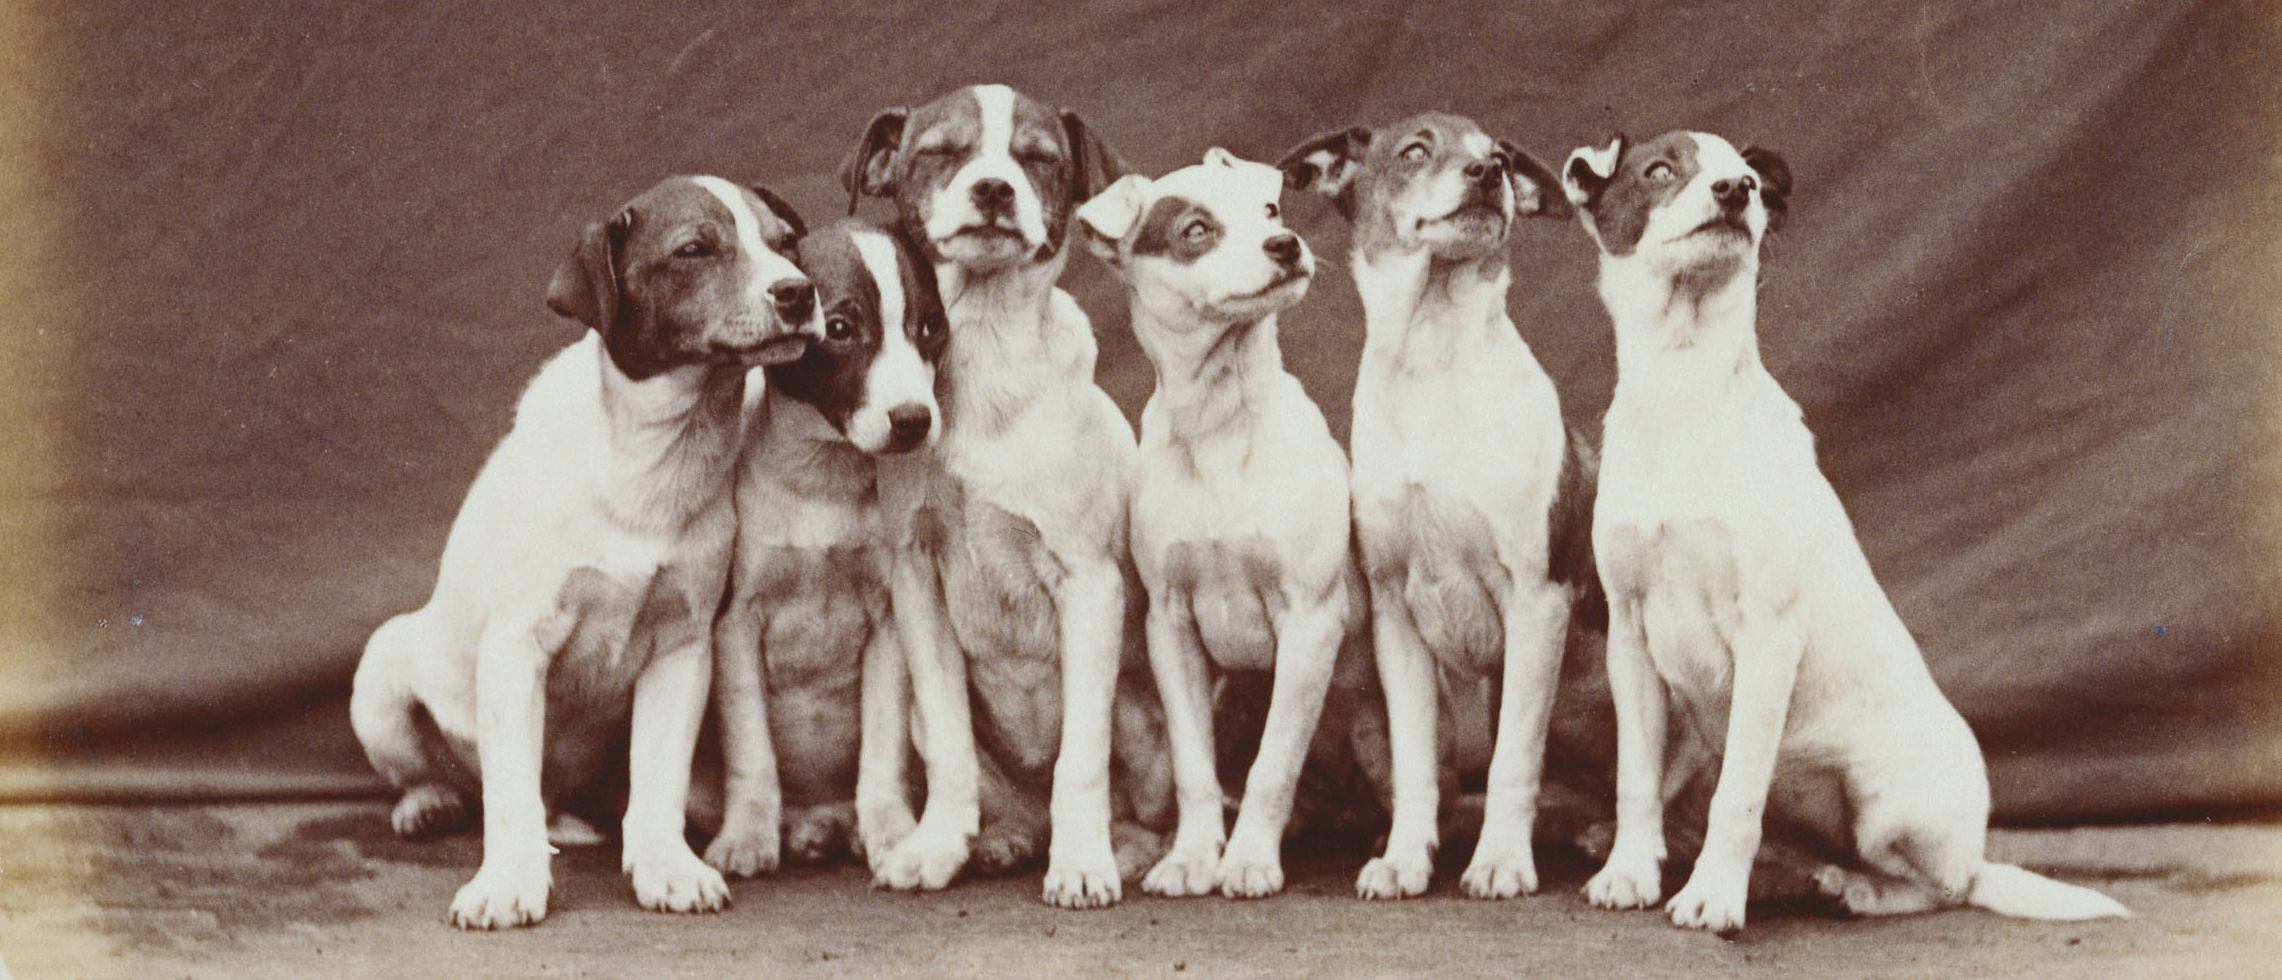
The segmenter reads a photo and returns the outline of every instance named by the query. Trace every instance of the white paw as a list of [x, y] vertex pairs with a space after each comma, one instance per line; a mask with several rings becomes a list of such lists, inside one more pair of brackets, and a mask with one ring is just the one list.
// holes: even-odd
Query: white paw
[[1584, 891], [1590, 904], [1605, 909], [1636, 909], [1653, 907], [1661, 896], [1661, 873], [1658, 861], [1648, 854], [1629, 854], [1620, 849], [1613, 853], [1604, 867], [1587, 882]]
[[1114, 853], [1105, 834], [1102, 839], [1072, 847], [1054, 847], [1050, 849], [1049, 864], [1042, 891], [1042, 899], [1048, 904], [1067, 909], [1085, 909], [1107, 907], [1122, 899], [1122, 883]]
[[530, 858], [486, 861], [473, 879], [459, 890], [451, 904], [450, 915], [453, 924], [464, 929], [496, 929], [534, 925], [545, 918], [551, 883], [548, 856], [542, 853]]
[[550, 845], [559, 848], [573, 848], [596, 847], [607, 842], [607, 838], [593, 824], [578, 816], [565, 812], [559, 812], [550, 817], [547, 827], [547, 839]]
[[880, 860], [915, 831], [917, 822], [909, 807], [899, 803], [882, 806], [860, 808], [857, 820], [857, 831], [852, 846], [874, 871], [878, 870]]
[[969, 850], [968, 836], [963, 833], [943, 831], [921, 825], [873, 861], [874, 886], [898, 890], [940, 890], [952, 880], [966, 863]]
[[1531, 849], [1526, 841], [1517, 847], [1485, 839], [1478, 846], [1461, 880], [1461, 888], [1467, 896], [1479, 899], [1504, 899], [1535, 891], [1539, 885]]
[[455, 790], [438, 784], [420, 784], [407, 789], [391, 812], [391, 825], [397, 835], [409, 838], [421, 837], [449, 830], [463, 822], [467, 814], [467, 798]]
[[1240, 835], [1230, 843], [1222, 855], [1218, 873], [1220, 891], [1228, 898], [1255, 898], [1271, 896], [1284, 887], [1284, 874], [1280, 862], [1279, 847], [1272, 841], [1264, 846], [1250, 841]]
[[780, 862], [780, 842], [778, 829], [774, 824], [740, 820], [733, 818], [709, 844], [703, 858], [704, 862], [726, 874], [741, 877], [749, 877], [776, 869]]
[[1422, 849], [1399, 855], [1390, 849], [1388, 855], [1368, 861], [1357, 879], [1357, 892], [1361, 898], [1376, 900], [1414, 897], [1424, 893], [1431, 878], [1432, 860], [1430, 852]]
[[729, 889], [723, 875], [683, 847], [667, 849], [661, 854], [628, 860], [626, 870], [631, 880], [639, 904], [654, 911], [682, 913], [709, 913], [719, 911], [729, 903]]
[[1740, 930], [1744, 926], [1746, 889], [1743, 883], [1707, 881], [1700, 874], [1691, 876], [1690, 881], [1665, 906], [1676, 926], [1725, 934]]
[[1190, 897], [1208, 894], [1216, 888], [1219, 859], [1217, 844], [1183, 848], [1178, 845], [1149, 871], [1141, 884], [1146, 893], [1171, 897]]

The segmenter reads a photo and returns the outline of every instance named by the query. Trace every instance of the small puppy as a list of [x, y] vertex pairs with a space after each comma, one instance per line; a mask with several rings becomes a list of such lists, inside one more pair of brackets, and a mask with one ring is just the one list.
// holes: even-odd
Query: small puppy
[[[1155, 180], [1127, 174], [1076, 212], [1087, 243], [1130, 287], [1133, 331], [1156, 370], [1157, 388], [1142, 413], [1141, 466], [1131, 510], [1133, 557], [1149, 600], [1146, 627], [1150, 660], [1165, 707], [1180, 819], [1172, 849], [1142, 883], [1152, 893], [1185, 897], [1218, 889], [1230, 897], [1262, 897], [1283, 888], [1280, 847], [1297, 785], [1343, 646], [1361, 634], [1363, 589], [1352, 554], [1345, 456], [1298, 380], [1282, 369], [1275, 315], [1303, 298], [1314, 271], [1313, 255], [1279, 220], [1280, 172], [1213, 148], [1202, 162]], [[1226, 836], [1215, 758], [1208, 663], [1223, 670], [1274, 671], [1274, 690], [1233, 836]], [[1348, 660], [1350, 678], [1370, 669], [1359, 650]]]
[[1113, 843], [1112, 746], [1131, 816], [1155, 825], [1170, 815], [1171, 782], [1157, 700], [1150, 691], [1126, 537], [1127, 507], [1136, 453], [1132, 428], [1093, 379], [1097, 346], [1087, 316], [1054, 283], [1066, 262], [1065, 231], [1073, 208], [1119, 172], [1114, 158], [1081, 119], [997, 84], [960, 89], [916, 109], [887, 109], [872, 119], [844, 174], [851, 195], [892, 197], [902, 230], [934, 261], [953, 336], [941, 363], [942, 433], [933, 451], [881, 462], [881, 490], [895, 559], [890, 592], [907, 653], [929, 797], [917, 828], [875, 864], [878, 882], [895, 888], [940, 888], [966, 862], [981, 807], [989, 807], [973, 849], [981, 870], [1007, 870], [1027, 860], [1052, 820], [1044, 900], [1062, 907], [1101, 907], [1121, 898], [1121, 874], [1135, 874], [1155, 857], [1155, 837], [1127, 822]]
[[1469, 119], [1430, 112], [1378, 130], [1352, 128], [1319, 135], [1289, 152], [1280, 165], [1292, 186], [1329, 196], [1354, 227], [1352, 269], [1365, 309], [1366, 339], [1354, 393], [1352, 435], [1354, 517], [1370, 592], [1375, 653], [1388, 707], [1395, 809], [1385, 854], [1365, 866], [1356, 887], [1365, 898], [1420, 895], [1431, 876], [1439, 804], [1436, 668], [1470, 677], [1502, 675], [1502, 691], [1479, 842], [1461, 883], [1469, 896], [1500, 899], [1537, 888], [1531, 841], [1546, 740], [1572, 606], [1589, 593], [1590, 561], [1580, 520], [1583, 459], [1566, 434], [1555, 389], [1506, 314], [1506, 242], [1517, 220], [1568, 216], [1551, 172], [1509, 142], [1492, 139]]
[[[858, 848], [876, 859], [915, 824], [905, 792], [908, 695], [902, 647], [888, 606], [888, 553], [881, 534], [874, 456], [909, 452], [934, 441], [934, 367], [949, 337], [931, 266], [894, 232], [850, 219], [802, 238], [796, 260], [816, 283], [823, 335], [800, 360], [768, 367], [765, 399], [755, 409], [736, 481], [737, 539], [729, 592], [715, 625], [715, 696], [726, 774], [726, 817], [705, 855], [707, 863], [736, 876], [772, 869], [779, 863], [779, 823], [794, 859], [814, 863], [834, 856], [859, 830]], [[786, 788], [800, 807], [785, 821], [782, 802]]]
[[475, 480], [447, 539], [434, 595], [423, 609], [388, 620], [370, 638], [353, 685], [352, 724], [375, 769], [404, 792], [391, 820], [402, 835], [430, 831], [463, 817], [468, 795], [481, 789], [485, 853], [480, 870], [451, 903], [451, 921], [466, 929], [526, 925], [544, 918], [551, 881], [547, 801], [593, 778], [610, 746], [631, 727], [630, 795], [624, 819], [623, 861], [642, 906], [680, 912], [718, 910], [729, 897], [722, 876], [701, 862], [682, 837], [691, 761], [711, 669], [710, 624], [724, 587], [734, 532], [730, 492], [747, 371], [753, 365], [797, 358], [816, 337], [813, 286], [786, 256], [801, 230], [797, 216], [767, 192], [701, 176], [670, 178], [635, 198], [612, 218], [590, 225], [548, 286], [548, 306], [595, 331], [548, 361], [521, 398], [512, 427]]
[[1606, 428], [1593, 542], [1611, 613], [1607, 664], [1618, 721], [1618, 828], [1606, 866], [1586, 885], [1590, 901], [1605, 908], [1643, 907], [1658, 900], [1665, 839], [1659, 785], [1666, 738], [1666, 706], [1721, 759], [1702, 848], [1690, 880], [1666, 907], [1675, 925], [1725, 932], [1743, 927], [1747, 886], [1765, 815], [1774, 815], [1867, 867], [1822, 869], [1820, 887], [1858, 914], [1894, 914], [1969, 903], [2009, 915], [2056, 920], [2128, 915], [2122, 906], [2095, 892], [1983, 859], [1990, 793], [1974, 735], [1934, 684], [1914, 641], [1876, 581], [1839, 499], [1820, 472], [1802, 413], [1762, 365], [1754, 328], [1760, 241], [1783, 217], [1791, 176], [1779, 156], [1704, 133], [1672, 132], [1634, 146], [1623, 138], [1573, 152], [1564, 170], [1565, 190], [1600, 249], [1600, 291], [1614, 324], [1619, 370]]

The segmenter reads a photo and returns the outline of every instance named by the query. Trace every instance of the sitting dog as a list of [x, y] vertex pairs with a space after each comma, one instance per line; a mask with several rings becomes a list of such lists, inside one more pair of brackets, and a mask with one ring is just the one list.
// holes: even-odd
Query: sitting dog
[[1366, 339], [1354, 393], [1352, 435], [1354, 519], [1370, 593], [1375, 653], [1389, 714], [1395, 809], [1384, 855], [1366, 864], [1356, 886], [1365, 898], [1420, 895], [1431, 876], [1439, 807], [1436, 668], [1466, 676], [1501, 675], [1502, 687], [1479, 842], [1461, 883], [1469, 896], [1500, 899], [1537, 888], [1532, 841], [1547, 734], [1573, 606], [1593, 591], [1583, 520], [1589, 463], [1566, 434], [1555, 389], [1506, 314], [1506, 244], [1516, 220], [1569, 214], [1552, 174], [1509, 142], [1494, 140], [1469, 119], [1430, 112], [1378, 130], [1352, 128], [1319, 135], [1289, 152], [1280, 165], [1292, 185], [1329, 196], [1353, 226], [1352, 269], [1366, 314]]
[[[943, 430], [933, 451], [881, 462], [880, 481], [895, 561], [890, 593], [907, 653], [928, 797], [917, 828], [876, 864], [878, 882], [895, 888], [940, 888], [973, 853], [982, 870], [1005, 870], [1027, 860], [1051, 817], [1045, 901], [1063, 907], [1100, 907], [1121, 898], [1121, 874], [1135, 874], [1156, 856], [1153, 836], [1127, 822], [1113, 844], [1112, 745], [1133, 817], [1156, 824], [1169, 815], [1171, 788], [1157, 701], [1149, 690], [1127, 548], [1126, 510], [1136, 454], [1132, 428], [1093, 379], [1096, 345], [1087, 316], [1054, 284], [1066, 262], [1065, 233], [1071, 210], [1119, 171], [1113, 157], [1081, 119], [996, 84], [960, 89], [914, 110], [888, 109], [872, 119], [844, 174], [851, 196], [891, 196], [903, 231], [934, 260], [953, 337], [940, 366]], [[981, 799], [983, 762], [994, 776], [989, 799]]]
[[[1315, 263], [1304, 242], [1282, 225], [1278, 209], [1280, 172], [1214, 148], [1196, 165], [1155, 180], [1128, 174], [1081, 207], [1076, 216], [1092, 250], [1114, 268], [1132, 291], [1132, 329], [1155, 369], [1158, 385], [1142, 414], [1139, 475], [1131, 510], [1133, 557], [1148, 597], [1146, 628], [1150, 661], [1165, 706], [1180, 822], [1170, 851], [1142, 883], [1148, 892], [1184, 897], [1218, 889], [1230, 897], [1261, 897], [1283, 888], [1280, 850], [1298, 782], [1337, 666], [1345, 666], [1349, 689], [1368, 686], [1368, 655], [1345, 645], [1362, 634], [1364, 592], [1351, 547], [1346, 460], [1315, 404], [1282, 365], [1275, 316], [1304, 297]], [[1223, 670], [1273, 671], [1273, 692], [1233, 835], [1226, 836], [1215, 758], [1208, 663]]]
[[551, 884], [547, 801], [590, 780], [631, 725], [630, 794], [624, 817], [623, 861], [640, 904], [660, 911], [714, 911], [727, 902], [726, 883], [691, 851], [682, 834], [691, 762], [711, 670], [710, 627], [726, 578], [734, 532], [730, 493], [746, 374], [753, 364], [797, 358], [816, 336], [813, 286], [786, 256], [801, 229], [796, 215], [766, 192], [703, 176], [670, 178], [633, 199], [611, 219], [591, 224], [549, 284], [549, 307], [595, 331], [546, 362], [518, 403], [515, 423], [474, 481], [446, 542], [434, 595], [423, 608], [387, 621], [371, 636], [355, 678], [351, 722], [373, 766], [403, 793], [391, 820], [402, 835], [432, 831], [464, 815], [468, 794], [481, 790], [484, 854], [480, 870], [451, 903], [451, 920], [466, 929], [526, 925], [544, 918]]
[[[774, 868], [779, 861], [781, 819], [792, 858], [814, 864], [852, 843], [875, 859], [914, 827], [902, 772], [908, 745], [906, 668], [888, 602], [887, 550], [881, 540], [874, 457], [928, 446], [935, 435], [934, 368], [949, 334], [930, 264], [894, 232], [851, 220], [828, 226], [802, 239], [796, 260], [816, 284], [823, 336], [797, 361], [767, 367], [766, 397], [754, 412], [736, 482], [737, 540], [728, 596], [715, 625], [715, 699], [726, 767], [726, 813], [705, 860], [727, 873], [743, 876]], [[786, 789], [800, 808], [784, 820]]]
[[1675, 925], [1724, 932], [1742, 928], [1751, 863], [1760, 849], [1763, 816], [1777, 817], [1866, 867], [1822, 869], [1821, 888], [1857, 914], [1892, 914], [1969, 903], [2016, 917], [2072, 919], [2129, 914], [2106, 896], [1983, 858], [1990, 797], [1975, 736], [1934, 684], [1914, 641], [1877, 582], [1838, 498], [1821, 473], [1800, 410], [1762, 365], [1754, 329], [1760, 241], [1784, 217], [1791, 176], [1779, 156], [1703, 133], [1675, 132], [1635, 145], [1623, 139], [1575, 151], [1564, 168], [1565, 191], [1600, 250], [1600, 292], [1614, 324], [1619, 374], [1606, 425], [1593, 543], [1611, 614], [1607, 664], [1618, 721], [1618, 828], [1607, 863], [1585, 889], [1596, 906], [1643, 907], [1658, 900], [1665, 836], [1659, 789], [1669, 709], [1721, 759], [1702, 848], [1689, 881], [1667, 906]]

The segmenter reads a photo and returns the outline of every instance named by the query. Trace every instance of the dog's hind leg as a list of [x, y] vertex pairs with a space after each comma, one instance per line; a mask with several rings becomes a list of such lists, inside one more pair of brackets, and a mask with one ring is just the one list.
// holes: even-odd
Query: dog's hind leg
[[1461, 885], [1467, 895], [1477, 898], [1500, 899], [1535, 891], [1538, 881], [1531, 848], [1550, 717], [1560, 673], [1570, 601], [1566, 590], [1550, 583], [1517, 587], [1506, 608], [1503, 679], [1480, 838]]
[[354, 679], [350, 707], [352, 729], [377, 773], [403, 793], [391, 812], [391, 826], [400, 837], [421, 837], [451, 829], [467, 819], [469, 799], [453, 782], [449, 756], [422, 709], [412, 681], [413, 660], [422, 645], [433, 641], [422, 628], [421, 612], [394, 617], [382, 625], [369, 640]]

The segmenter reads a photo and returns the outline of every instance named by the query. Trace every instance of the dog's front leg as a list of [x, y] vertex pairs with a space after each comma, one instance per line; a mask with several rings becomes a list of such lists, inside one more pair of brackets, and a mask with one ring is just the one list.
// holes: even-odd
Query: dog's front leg
[[1123, 571], [1112, 560], [1072, 560], [1057, 597], [1062, 655], [1062, 730], [1051, 794], [1049, 861], [1042, 894], [1047, 903], [1066, 908], [1092, 908], [1113, 904], [1122, 898], [1122, 884], [1110, 832], [1109, 759], [1113, 701], [1122, 655], [1127, 595]]
[[708, 693], [712, 665], [711, 634], [706, 623], [690, 622], [683, 636], [661, 627], [651, 661], [635, 681], [631, 723], [629, 803], [624, 818], [622, 865], [642, 906], [656, 911], [713, 912], [726, 906], [730, 892], [720, 872], [703, 862], [689, 847], [684, 834], [691, 763]]
[[1374, 651], [1388, 710], [1394, 810], [1385, 854], [1368, 862], [1358, 877], [1357, 890], [1362, 897], [1372, 899], [1412, 897], [1424, 893], [1431, 878], [1434, 852], [1438, 845], [1437, 812], [1439, 806], [1438, 711], [1435, 665], [1416, 630], [1398, 586], [1384, 589], [1374, 581], [1372, 598]]
[[855, 791], [856, 843], [876, 874], [881, 859], [898, 843], [912, 833], [917, 823], [912, 812], [906, 778], [906, 762], [911, 742], [908, 720], [911, 699], [905, 650], [893, 620], [881, 623], [873, 633], [863, 655], [860, 706], [860, 743]]
[[1474, 898], [1501, 899], [1537, 890], [1538, 881], [1533, 859], [1532, 840], [1549, 721], [1558, 684], [1570, 601], [1566, 588], [1543, 582], [1516, 586], [1504, 610], [1504, 656], [1500, 709], [1488, 778], [1482, 832], [1460, 887]]
[[1148, 656], [1165, 710], [1166, 729], [1178, 799], [1178, 825], [1171, 850], [1145, 877], [1142, 888], [1149, 893], [1178, 897], [1205, 895], [1215, 887], [1226, 831], [1214, 748], [1208, 663], [1188, 610], [1173, 604], [1183, 597], [1152, 597], [1146, 621]]
[[916, 714], [927, 793], [924, 809], [915, 829], [883, 854], [870, 856], [876, 885], [902, 890], [933, 890], [945, 887], [965, 864], [979, 826], [978, 761], [967, 688], [965, 655], [947, 621], [931, 554], [900, 548], [890, 574], [891, 604], [906, 660]]
[[530, 619], [501, 616], [487, 626], [480, 637], [475, 667], [479, 765], [482, 771], [483, 812], [483, 860], [475, 877], [457, 892], [450, 908], [451, 921], [459, 927], [488, 929], [535, 924], [545, 918], [551, 883], [551, 857], [540, 777], [544, 750], [545, 684], [552, 646]]
[[728, 874], [744, 877], [778, 868], [781, 852], [782, 798], [777, 759], [769, 726], [761, 663], [763, 626], [758, 608], [734, 598], [714, 624], [713, 700], [718, 710], [725, 775], [725, 809], [721, 829], [704, 853], [706, 863]]
[[1800, 609], [1793, 605], [1783, 611], [1745, 606], [1733, 642], [1733, 689], [1719, 777], [1710, 804], [1703, 847], [1687, 883], [1666, 907], [1675, 925], [1724, 933], [1743, 928], [1750, 870], [1759, 847], [1763, 817], [1804, 646]]
[[1666, 856], [1661, 779], [1665, 760], [1667, 712], [1665, 689], [1648, 654], [1639, 594], [1611, 588], [1608, 592], [1610, 621], [1606, 657], [1617, 734], [1616, 795], [1617, 831], [1604, 867], [1589, 880], [1584, 890], [1592, 905], [1613, 910], [1653, 906], [1661, 896], [1661, 865]]
[[1262, 897], [1279, 892], [1285, 883], [1279, 855], [1301, 770], [1320, 718], [1345, 630], [1343, 596], [1289, 612], [1279, 625], [1270, 704], [1255, 762], [1249, 772], [1237, 823], [1221, 860], [1221, 892], [1231, 898]]

